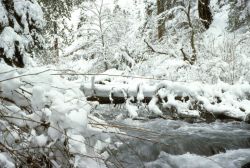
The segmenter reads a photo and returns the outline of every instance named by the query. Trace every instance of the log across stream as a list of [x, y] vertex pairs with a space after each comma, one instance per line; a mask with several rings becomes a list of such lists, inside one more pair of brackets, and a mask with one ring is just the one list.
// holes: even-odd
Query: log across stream
[[248, 84], [229, 85], [224, 83], [215, 85], [209, 85], [198, 83], [182, 83], [165, 81], [158, 84], [151, 85], [139, 83], [140, 84], [115, 84], [111, 83], [105, 85], [92, 83], [82, 84], [81, 89], [87, 98], [88, 101], [96, 101], [100, 104], [135, 104], [139, 107], [142, 103], [148, 105], [148, 109], [154, 114], [158, 115], [162, 115], [175, 113], [181, 118], [185, 118], [189, 117], [196, 118], [201, 118], [230, 119], [240, 121], [250, 122], [250, 85]]

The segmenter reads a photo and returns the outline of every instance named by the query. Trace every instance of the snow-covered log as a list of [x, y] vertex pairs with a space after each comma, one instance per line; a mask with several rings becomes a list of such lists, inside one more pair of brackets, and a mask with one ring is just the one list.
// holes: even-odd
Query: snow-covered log
[[[126, 102], [126, 99], [123, 97], [112, 97], [113, 100], [111, 101], [109, 97], [91, 96], [93, 97], [89, 97], [88, 96], [87, 101], [96, 101], [100, 103], [98, 104], [122, 104]], [[142, 102], [146, 103], [147, 105], [151, 100], [152, 98], [150, 97], [145, 97]], [[130, 102], [135, 103], [137, 102], [137, 100], [135, 97], [133, 101]]]
[[106, 85], [96, 84], [85, 84], [82, 85], [81, 89], [86, 96], [88, 101], [97, 101], [101, 104], [120, 104], [126, 102], [127, 98], [134, 97], [132, 103], [142, 102], [147, 103], [150, 111], [154, 114], [158, 115], [176, 113], [181, 118], [188, 118], [186, 117], [198, 118], [202, 117], [209, 120], [222, 119], [230, 119], [244, 121], [249, 120], [250, 108], [250, 85], [246, 83], [232, 85], [221, 83], [212, 86], [200, 83], [182, 83], [165, 81], [155, 85], [137, 84], [136, 81], [133, 85], [131, 84], [111, 83]]
[[[137, 97], [139, 90], [139, 86], [137, 85], [129, 85], [125, 84], [113, 85], [107, 85], [95, 84], [94, 88], [94, 92], [92, 89], [94, 84], [83, 84], [81, 88], [84, 93], [87, 97], [88, 102], [89, 101], [97, 101], [101, 104], [108, 104], [112, 103], [117, 104], [121, 104], [126, 102], [127, 97], [135, 97], [133, 101], [131, 102], [137, 102], [138, 97]], [[140, 98], [142, 102], [149, 103], [153, 94], [155, 94], [155, 87], [148, 87], [147, 90], [143, 90], [143, 99], [141, 95]]]

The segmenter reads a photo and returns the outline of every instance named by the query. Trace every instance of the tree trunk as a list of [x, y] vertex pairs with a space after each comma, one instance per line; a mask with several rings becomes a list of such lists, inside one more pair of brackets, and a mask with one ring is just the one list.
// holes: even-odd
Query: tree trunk
[[[105, 71], [109, 69], [108, 64], [108, 62], [106, 56], [106, 47], [105, 49], [106, 45], [105, 47], [105, 41], [103, 33], [101, 36], [102, 48], [102, 53], [104, 61], [104, 67]], [[102, 30], [101, 28], [101, 32], [102, 34]]]
[[[166, 31], [165, 28], [165, 18], [160, 18], [158, 21], [158, 39], [161, 40], [164, 35], [165, 31]], [[164, 4], [165, 0], [157, 0], [157, 14], [158, 16], [165, 11]]]
[[55, 37], [54, 42], [54, 51], [55, 55], [54, 53], [55, 57], [55, 62], [57, 63], [59, 60], [59, 48], [58, 33], [58, 27], [56, 21], [54, 21], [54, 33]]
[[197, 54], [195, 44], [195, 32], [194, 27], [192, 23], [190, 12], [191, 12], [191, 6], [190, 2], [189, 2], [187, 14], [188, 24], [189, 22], [189, 27], [191, 28], [191, 32], [190, 43], [192, 50], [192, 55], [189, 62], [190, 62], [191, 65], [195, 64], [195, 63], [197, 59]]
[[198, 6], [199, 18], [200, 18], [202, 23], [207, 30], [211, 24], [213, 19], [211, 11], [209, 6], [210, 2], [210, 0], [198, 0]]

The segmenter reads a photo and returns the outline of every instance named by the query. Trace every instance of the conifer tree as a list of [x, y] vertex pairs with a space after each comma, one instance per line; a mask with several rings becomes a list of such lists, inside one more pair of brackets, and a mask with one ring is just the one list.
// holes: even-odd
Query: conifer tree
[[25, 56], [27, 56], [31, 53], [31, 49], [36, 46], [42, 48], [42, 38], [40, 32], [44, 26], [43, 13], [41, 8], [38, 3], [34, 0], [21, 0], [17, 1], [11, 0], [1, 0], [0, 3], [0, 58], [5, 61], [8, 65], [13, 66], [20, 67], [24, 67], [25, 63]]

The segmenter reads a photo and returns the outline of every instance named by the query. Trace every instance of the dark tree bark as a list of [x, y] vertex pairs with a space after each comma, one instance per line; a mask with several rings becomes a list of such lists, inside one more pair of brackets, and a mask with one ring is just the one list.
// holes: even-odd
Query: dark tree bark
[[201, 20], [205, 28], [208, 29], [211, 24], [213, 19], [211, 11], [209, 6], [210, 2], [210, 0], [198, 0], [198, 7], [199, 17]]
[[[161, 37], [163, 37], [166, 30], [165, 29], [165, 20], [166, 19], [162, 18], [158, 20], [158, 38], [159, 40], [163, 38]], [[157, 14], [158, 16], [165, 11], [165, 7], [164, 9], [165, 4], [165, 0], [157, 0]]]
[[191, 18], [191, 5], [189, 2], [188, 6], [187, 11], [184, 11], [187, 17], [188, 23], [189, 26], [191, 30], [190, 35], [190, 43], [192, 50], [192, 54], [190, 58], [189, 59], [183, 49], [181, 49], [181, 51], [183, 55], [184, 58], [183, 59], [184, 61], [188, 61], [191, 65], [194, 65], [197, 59], [197, 53], [195, 45], [195, 32], [193, 24]]
[[[100, 103], [98, 104], [112, 104], [110, 103], [117, 104], [122, 104], [126, 102], [126, 99], [123, 97], [112, 97], [113, 100], [112, 103], [109, 97], [101, 97], [93, 96], [91, 97], [87, 97], [87, 101], [96, 101]], [[151, 101], [152, 97], [145, 97], [143, 101], [142, 102], [147, 104]], [[137, 101], [136, 97], [133, 102], [132, 100], [131, 103], [136, 103]]]
[[55, 57], [55, 62], [58, 62], [59, 60], [59, 48], [58, 33], [58, 26], [55, 20], [54, 22], [54, 33], [55, 37], [54, 42], [54, 49], [55, 55], [56, 59]]
[[191, 33], [190, 42], [192, 50], [192, 55], [190, 60], [190, 64], [192, 65], [195, 64], [195, 63], [197, 59], [197, 54], [195, 44], [195, 33], [193, 24], [192, 24], [190, 12], [191, 12], [191, 5], [189, 2], [188, 8], [187, 15], [189, 26], [191, 29]]

